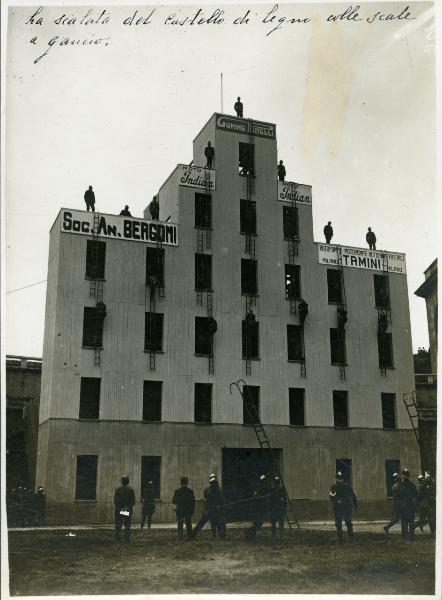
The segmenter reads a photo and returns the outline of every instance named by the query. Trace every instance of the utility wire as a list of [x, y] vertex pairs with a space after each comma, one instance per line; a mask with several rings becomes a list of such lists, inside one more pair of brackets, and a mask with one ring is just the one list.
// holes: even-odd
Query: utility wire
[[6, 291], [6, 294], [10, 294], [24, 289], [38, 285], [47, 281], [46, 279], [35, 283], [24, 286], [13, 290]]

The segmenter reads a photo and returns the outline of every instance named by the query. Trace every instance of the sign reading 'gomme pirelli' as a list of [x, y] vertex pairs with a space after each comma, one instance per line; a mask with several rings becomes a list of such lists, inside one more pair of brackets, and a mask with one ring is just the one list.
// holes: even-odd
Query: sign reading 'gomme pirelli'
[[101, 238], [114, 239], [119, 239], [143, 242], [161, 243], [167, 245], [178, 246], [178, 226], [174, 224], [143, 220], [121, 216], [102, 214], [98, 214], [98, 219], [97, 232], [94, 232], [94, 213], [80, 211], [66, 210], [62, 209], [61, 232], [81, 234], [90, 236], [94, 234]]
[[212, 191], [216, 189], [216, 171], [196, 166], [179, 164], [177, 168], [179, 175], [179, 184], [184, 186], [195, 187], [208, 191]]
[[341, 246], [341, 247], [329, 244], [318, 244], [319, 263], [334, 266], [338, 266], [338, 252], [340, 247], [341, 251], [342, 263], [343, 267], [349, 267], [379, 271], [385, 271], [384, 267], [388, 266], [388, 271], [391, 273], [406, 274], [406, 267], [405, 254]]
[[219, 129], [230, 132], [256, 136], [271, 139], [276, 139], [276, 128], [274, 124], [245, 119], [237, 118], [220, 114], [216, 114], [216, 127]]
[[278, 181], [278, 200], [288, 202], [294, 202], [302, 204], [311, 205], [312, 203], [312, 190], [311, 186], [300, 184], [293, 182]]

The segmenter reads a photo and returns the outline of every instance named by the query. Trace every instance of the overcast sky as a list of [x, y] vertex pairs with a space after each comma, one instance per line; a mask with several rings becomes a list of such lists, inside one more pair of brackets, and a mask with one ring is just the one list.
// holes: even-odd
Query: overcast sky
[[[435, 64], [432, 4], [421, 3], [361, 4], [360, 21], [326, 22], [327, 15], [341, 13], [347, 4], [280, 4], [276, 16], [311, 18], [309, 24], [286, 24], [267, 36], [276, 23], [261, 23], [273, 5], [200, 5], [206, 18], [218, 7], [224, 9], [225, 22], [219, 25], [164, 25], [166, 18], [174, 12], [182, 18], [196, 14], [197, 6], [158, 6], [148, 25], [122, 25], [125, 18], [134, 15], [147, 17], [153, 7], [107, 7], [110, 21], [102, 25], [78, 25], [88, 7], [43, 8], [43, 25], [24, 24], [35, 10], [29, 7], [10, 8], [8, 25], [6, 111], [6, 234], [7, 292], [47, 279], [49, 230], [61, 206], [84, 209], [83, 193], [90, 183], [94, 186], [99, 212], [117, 213], [128, 203], [133, 216], [142, 216], [143, 210], [177, 163], [186, 163], [192, 159], [192, 140], [213, 112], [220, 111], [220, 72], [224, 75], [224, 112], [233, 113], [233, 104], [238, 94], [243, 99], [246, 117], [277, 123], [278, 151], [287, 168], [287, 179], [312, 185], [315, 240], [323, 241], [322, 226], [331, 219], [335, 234], [332, 242], [365, 247], [366, 227], [371, 226], [378, 238], [377, 247], [407, 253], [413, 347], [428, 346], [425, 301], [412, 294], [423, 281], [423, 271], [436, 258], [438, 220], [435, 187]], [[42, 355], [46, 283], [7, 294], [7, 353], [36, 356]], [[414, 19], [368, 23], [366, 19], [378, 11], [398, 14], [409, 4]], [[97, 45], [57, 46], [67, 36], [72, 40], [111, 38]], [[55, 25], [53, 20], [64, 14], [77, 18], [77, 25]], [[233, 19], [249, 11], [250, 23], [232, 26]], [[58, 35], [57, 43], [50, 48], [47, 41]], [[106, 6], [92, 10], [96, 18]]]

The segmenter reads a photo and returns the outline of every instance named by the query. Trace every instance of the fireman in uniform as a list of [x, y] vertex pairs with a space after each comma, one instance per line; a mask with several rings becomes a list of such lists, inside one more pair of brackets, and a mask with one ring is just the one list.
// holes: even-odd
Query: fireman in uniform
[[286, 496], [279, 477], [275, 475], [273, 482], [273, 486], [270, 492], [270, 496], [269, 500], [270, 506], [270, 514], [272, 535], [276, 535], [276, 525], [278, 524], [281, 536], [283, 532], [286, 514], [287, 502]]
[[154, 196], [148, 207], [151, 215], [152, 220], [159, 220], [159, 208], [158, 195]]
[[237, 101], [234, 106], [234, 110], [236, 111], [237, 117], [243, 118], [243, 104], [240, 97], [239, 98], [238, 96]]
[[335, 519], [335, 524], [339, 543], [344, 541], [342, 526], [342, 520], [346, 525], [349, 539], [350, 541], [353, 537], [352, 510], [357, 508], [357, 499], [355, 494], [350, 485], [344, 481], [343, 474], [339, 471], [336, 475], [336, 483], [332, 485], [329, 496], [333, 506]]
[[285, 167], [282, 160], [279, 161], [278, 170], [278, 177], [279, 181], [285, 181], [286, 171]]
[[253, 495], [253, 510], [254, 514], [252, 526], [246, 530], [246, 537], [251, 540], [255, 539], [257, 531], [261, 528], [269, 513], [270, 490], [268, 484], [267, 478], [265, 474], [262, 474], [259, 480]]
[[181, 477], [180, 483], [181, 487], [175, 490], [172, 500], [172, 502], [176, 507], [176, 514], [178, 533], [178, 539], [183, 540], [183, 526], [185, 523], [186, 527], [187, 538], [189, 541], [192, 537], [192, 523], [191, 519], [193, 515], [195, 506], [195, 496], [193, 491], [188, 486], [188, 477]]
[[94, 194], [92, 186], [90, 184], [89, 189], [85, 191], [84, 198], [86, 204], [87, 210], [87, 211], [92, 210], [90, 211], [95, 212], [95, 194]]
[[411, 540], [414, 536], [414, 525], [415, 513], [418, 496], [417, 488], [414, 483], [410, 481], [410, 474], [408, 469], [402, 469], [402, 480], [399, 486], [399, 500], [401, 507], [401, 520], [402, 536]]
[[333, 236], [333, 229], [331, 225], [331, 224], [330, 220], [325, 226], [323, 230], [327, 245], [328, 243], [329, 245]]
[[129, 477], [125, 475], [121, 479], [121, 487], [116, 488], [114, 496], [115, 516], [115, 537], [117, 541], [120, 541], [120, 536], [123, 523], [125, 528], [125, 541], [129, 543], [130, 539], [131, 521], [134, 506], [136, 502], [133, 488], [129, 484]]
[[401, 508], [399, 496], [399, 486], [401, 482], [400, 474], [394, 472], [393, 477], [392, 494], [393, 506], [391, 518], [389, 523], [383, 528], [385, 533], [388, 534], [390, 528], [401, 521]]
[[212, 166], [215, 152], [214, 149], [211, 144], [211, 141], [208, 141], [207, 145], [204, 151], [205, 156], [207, 160], [206, 167], [207, 168], [212, 170]]
[[144, 491], [141, 500], [143, 504], [142, 510], [141, 529], [143, 528], [147, 517], [147, 523], [148, 529], [151, 529], [153, 512], [155, 512], [155, 496], [152, 481], [148, 481]]
[[368, 227], [368, 230], [366, 236], [366, 241], [369, 245], [369, 249], [374, 250], [376, 250], [376, 237], [375, 233], [371, 230], [371, 227]]
[[212, 474], [209, 480], [209, 486], [204, 489], [204, 511], [193, 531], [192, 538], [195, 539], [200, 531], [208, 521], [210, 521], [212, 534], [214, 538], [218, 535], [219, 539], [224, 539], [226, 536], [226, 529], [223, 517], [223, 509], [225, 502], [224, 497], [216, 476]]

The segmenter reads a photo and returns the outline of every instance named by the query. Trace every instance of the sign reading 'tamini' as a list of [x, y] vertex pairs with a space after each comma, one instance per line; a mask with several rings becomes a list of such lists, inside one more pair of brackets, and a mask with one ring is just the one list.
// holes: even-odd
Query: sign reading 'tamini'
[[[155, 243], [160, 242], [165, 245], [178, 246], [178, 227], [176, 224], [164, 223], [157, 221], [149, 221], [121, 216], [85, 212], [81, 211], [66, 210], [62, 209], [61, 231], [69, 233], [81, 234], [90, 236], [94, 234], [101, 238], [126, 240]], [[94, 214], [98, 215], [98, 231], [94, 233]]]
[[[338, 250], [341, 249], [342, 267], [349, 267], [379, 271], [383, 271], [386, 264], [388, 264], [388, 271], [392, 273], [406, 274], [406, 269], [405, 254], [382, 251], [364, 249], [351, 247], [339, 246], [328, 244], [318, 244], [319, 263], [334, 266], [338, 266]], [[383, 264], [386, 257], [387, 262]]]

